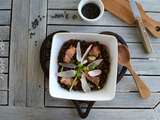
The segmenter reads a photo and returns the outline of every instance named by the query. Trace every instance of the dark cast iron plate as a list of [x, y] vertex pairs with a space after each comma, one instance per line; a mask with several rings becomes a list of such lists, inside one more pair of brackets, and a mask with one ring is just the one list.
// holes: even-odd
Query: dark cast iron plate
[[[55, 32], [47, 36], [45, 40], [43, 41], [40, 51], [40, 61], [42, 69], [46, 77], [49, 78], [49, 69], [50, 57], [50, 53], [51, 49], [52, 39], [54, 35], [55, 34], [61, 32], [68, 32], [66, 31], [59, 31]], [[72, 100], [72, 101], [77, 109], [78, 113], [81, 118], [86, 118], [88, 115], [95, 102], [96, 101], [78, 101]], [[127, 71], [126, 67], [119, 65], [118, 66], [117, 70], [118, 68], [117, 80], [117, 84], [120, 81], [126, 72]], [[122, 37], [115, 33], [107, 31], [103, 32], [102, 32], [99, 34], [112, 35], [117, 38], [118, 42], [118, 43], [123, 44], [127, 46], [127, 44]], [[84, 109], [84, 108], [86, 108], [85, 112]]]

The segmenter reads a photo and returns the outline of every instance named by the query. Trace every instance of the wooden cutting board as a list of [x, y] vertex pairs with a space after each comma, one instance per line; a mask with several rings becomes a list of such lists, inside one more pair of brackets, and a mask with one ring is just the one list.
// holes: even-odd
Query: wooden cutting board
[[[129, 0], [102, 0], [102, 1], [104, 4], [105, 9], [107, 10], [114, 15], [119, 18], [123, 21], [130, 25], [134, 25], [135, 24], [135, 20], [132, 13], [129, 3]], [[149, 30], [152, 35], [156, 37], [160, 37], [160, 22], [154, 20], [146, 14], [141, 4], [140, 5], [140, 1], [138, 0], [138, 3], [137, 4], [141, 14], [145, 27]]]

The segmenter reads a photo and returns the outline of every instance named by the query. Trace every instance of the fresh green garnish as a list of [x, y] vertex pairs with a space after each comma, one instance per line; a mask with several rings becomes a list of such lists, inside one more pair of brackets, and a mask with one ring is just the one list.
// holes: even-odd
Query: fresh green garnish
[[77, 71], [76, 76], [78, 78], [82, 77], [81, 76], [81, 72], [79, 71]]
[[78, 68], [81, 69], [83, 69], [84, 65], [82, 64], [78, 64]]
[[64, 67], [62, 66], [60, 71], [62, 72], [64, 69]]
[[74, 62], [78, 65], [82, 63], [78, 61]]
[[88, 68], [91, 70], [92, 70], [96, 69], [97, 65], [95, 64], [92, 65]]
[[84, 70], [85, 66], [82, 64], [78, 64], [77, 67], [76, 72], [77, 70], [76, 77], [79, 78], [81, 77], [81, 74]]
[[92, 69], [96, 69], [97, 65], [95, 63], [92, 67]]
[[89, 68], [85, 66], [83, 69], [85, 73], [89, 72]]

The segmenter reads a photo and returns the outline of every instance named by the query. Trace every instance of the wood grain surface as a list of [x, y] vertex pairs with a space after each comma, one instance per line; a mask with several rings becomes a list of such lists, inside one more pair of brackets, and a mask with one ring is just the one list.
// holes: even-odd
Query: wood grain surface
[[29, 27], [28, 25], [29, 21], [28, 17], [29, 15], [29, 0], [15, 0], [13, 1], [12, 16], [11, 34], [11, 38], [10, 55], [10, 71], [9, 69], [10, 74], [9, 87], [10, 91], [9, 96], [9, 104], [12, 105], [22, 106], [26, 106], [27, 92], [26, 93], [27, 83], [27, 74], [28, 56], [27, 58], [28, 50], [28, 41], [29, 35], [28, 31]]
[[[0, 0], [0, 119], [5, 120], [45, 120], [43, 119], [52, 120], [66, 119], [73, 120], [80, 120], [74, 105], [73, 105], [71, 101], [53, 98], [49, 95], [48, 81], [45, 77], [41, 69], [39, 62], [39, 52], [43, 39], [52, 32], [63, 30], [74, 32], [88, 32], [99, 33], [103, 31], [111, 31], [117, 33], [122, 36], [127, 43], [130, 49], [133, 65], [136, 71], [147, 85], [148, 85], [151, 91], [151, 97], [146, 100], [140, 98], [133, 80], [128, 71], [123, 79], [119, 83], [117, 86], [116, 96], [113, 101], [100, 102], [96, 102], [93, 109], [87, 119], [91, 119], [95, 120], [99, 119], [104, 120], [107, 118], [111, 120], [117, 120], [121, 119], [126, 120], [159, 120], [160, 116], [160, 81], [160, 39], [151, 36], [151, 43], [155, 52], [151, 54], [145, 54], [140, 35], [136, 26], [130, 26], [121, 21], [106, 11], [102, 19], [93, 24], [84, 22], [79, 16], [77, 12], [77, 6], [80, 0], [13, 0]], [[158, 21], [160, 21], [160, 9], [159, 0], [141, 0], [142, 5], [149, 16]]]
[[[30, 34], [30, 38], [28, 41], [28, 68], [27, 73], [28, 71], [27, 89], [27, 106], [42, 107], [44, 106], [44, 75], [41, 69], [39, 58], [39, 54], [41, 45], [46, 36], [46, 29], [43, 28], [46, 28], [46, 19], [47, 5], [47, 1], [45, 0], [31, 0], [30, 3], [30, 18], [29, 22]], [[36, 27], [34, 27], [33, 24], [37, 19], [39, 23]], [[34, 35], [31, 34], [35, 33], [34, 34]], [[41, 19], [43, 20], [40, 20]]]

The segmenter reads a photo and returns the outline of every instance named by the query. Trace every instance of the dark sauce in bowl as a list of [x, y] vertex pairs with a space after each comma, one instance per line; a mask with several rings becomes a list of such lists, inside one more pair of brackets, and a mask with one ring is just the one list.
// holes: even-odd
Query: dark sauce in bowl
[[88, 3], [82, 7], [82, 12], [83, 16], [84, 16], [89, 19], [93, 19], [97, 18], [100, 14], [100, 10], [99, 6], [95, 5], [97, 4], [92, 3]]

